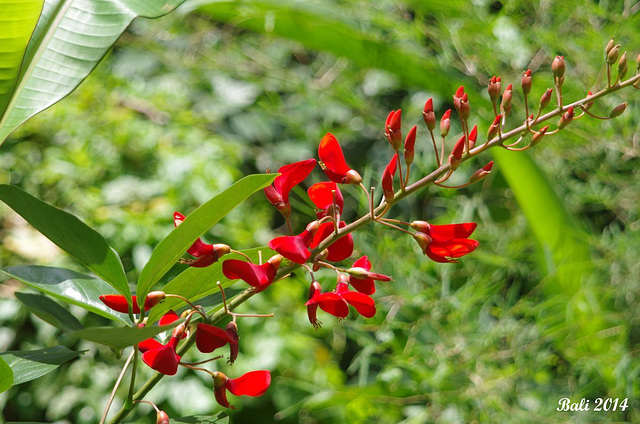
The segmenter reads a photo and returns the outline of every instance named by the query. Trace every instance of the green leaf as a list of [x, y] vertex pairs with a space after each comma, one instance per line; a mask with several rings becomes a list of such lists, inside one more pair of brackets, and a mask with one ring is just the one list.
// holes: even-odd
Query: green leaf
[[4, 359], [0, 355], [0, 393], [5, 391], [12, 387], [14, 379], [12, 370], [10, 366], [6, 363]]
[[82, 339], [102, 344], [117, 350], [134, 345], [144, 340], [155, 336], [165, 331], [172, 329], [185, 320], [179, 319], [170, 324], [162, 326], [130, 327], [121, 327], [117, 328], [109, 327], [98, 327], [88, 328], [70, 333], [72, 335]]
[[170, 423], [189, 423], [212, 424], [229, 424], [230, 420], [229, 416], [224, 412], [220, 412], [215, 415], [210, 415], [206, 416], [200, 415], [170, 419]]
[[0, 16], [0, 110], [4, 110], [15, 87], [21, 66], [24, 52], [35, 28], [43, 6], [44, 0], [25, 0], [21, 1], [11, 0], [0, 0], [0, 9], [4, 12]]
[[17, 187], [9, 185], [0, 185], [0, 199], [10, 207], [50, 240], [102, 278], [118, 291], [130, 299], [131, 294], [127, 280], [119, 257], [107, 243], [101, 235], [74, 216], [60, 209], [54, 207], [34, 197]]
[[[179, 274], [162, 288], [165, 293], [181, 295], [193, 302], [220, 291], [216, 283], [219, 280], [225, 289], [238, 280], [230, 280], [226, 278], [222, 272], [222, 268], [221, 261], [204, 268], [191, 267]], [[177, 308], [185, 302], [175, 298], [167, 298], [164, 302], [154, 307], [149, 315], [148, 320], [149, 323], [154, 323], [165, 313], [169, 310]], [[256, 263], [258, 263], [259, 253], [262, 250], [262, 256], [264, 261], [276, 253], [267, 247], [260, 247], [252, 249], [241, 251], [246, 254]], [[224, 255], [224, 259], [237, 259], [246, 260], [243, 256], [236, 254]], [[250, 287], [245, 284], [246, 288]]]
[[198, 238], [225, 216], [240, 203], [252, 194], [270, 184], [278, 174], [258, 174], [246, 176], [221, 193], [212, 198], [193, 212], [177, 227], [172, 230], [155, 248], [148, 262], [143, 269], [138, 282], [137, 293], [139, 304], [144, 303], [144, 299], [151, 288], [176, 262]]
[[[435, 61], [426, 59], [420, 52], [408, 50], [404, 45], [394, 44], [392, 38], [364, 29], [362, 23], [354, 14], [337, 4], [332, 4], [331, 7], [301, 2], [286, 2], [275, 0], [190, 0], [181, 10], [187, 11], [196, 9], [218, 21], [258, 33], [278, 35], [298, 42], [311, 49], [330, 52], [339, 57], [345, 57], [361, 67], [384, 69], [397, 75], [408, 83], [420, 86], [425, 85], [425, 74], [433, 87], [441, 86], [442, 90], [448, 92], [455, 89], [451, 79]], [[410, 31], [409, 24], [404, 30]], [[393, 25], [403, 25], [400, 21]]]
[[[25, 51], [24, 46], [25, 33], [31, 33], [33, 16], [23, 10], [32, 7], [31, 13], [39, 12], [38, 5], [43, 3], [30, 1], [21, 2], [4, 0], [0, 5], [7, 16], [6, 4], [16, 8], [22, 18], [17, 18], [15, 23], [26, 27], [16, 32], [15, 50], [5, 63], [0, 62], [0, 68], [4, 65], [11, 67], [0, 88], [0, 144], [17, 127], [31, 117], [62, 99], [76, 88], [96, 66], [136, 16], [155, 18], [170, 12], [185, 0], [107, 0], [103, 1], [85, 0], [46, 0], [39, 20]], [[0, 24], [6, 27], [0, 27], [0, 46], [8, 36], [1, 31], [11, 24], [11, 19], [1, 19]], [[16, 72], [17, 55], [21, 60], [20, 73]]]
[[129, 323], [128, 315], [113, 311], [99, 300], [99, 296], [113, 293], [112, 287], [103, 281], [75, 271], [60, 268], [41, 266], [17, 266], [15, 267], [0, 268], [1, 272], [34, 288], [61, 300], [81, 307], [89, 311], [124, 324]]
[[80, 330], [85, 327], [70, 312], [49, 298], [39, 294], [16, 292], [15, 296], [29, 311], [50, 324], [58, 328], [71, 331]]
[[14, 385], [30, 381], [40, 377], [50, 372], [62, 364], [80, 355], [81, 352], [72, 351], [63, 346], [54, 346], [54, 347], [29, 351], [9, 351], [0, 353], [0, 355], [12, 369], [14, 376]]

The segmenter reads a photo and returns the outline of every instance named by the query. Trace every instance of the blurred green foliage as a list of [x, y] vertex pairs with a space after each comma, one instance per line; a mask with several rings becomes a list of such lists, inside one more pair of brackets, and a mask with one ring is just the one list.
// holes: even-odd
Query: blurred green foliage
[[[438, 116], [450, 106], [451, 87], [465, 84], [482, 135], [492, 112], [484, 86], [490, 75], [502, 74], [503, 85], [514, 82], [514, 113], [523, 115], [518, 87], [520, 72], [529, 67], [534, 71], [532, 101], [551, 84], [549, 64], [556, 53], [567, 59], [566, 95], [570, 100], [603, 83], [602, 48], [613, 34], [626, 49], [638, 54], [640, 15], [637, 5], [622, 1], [508, 2], [341, 1], [292, 2], [294, 11], [321, 14], [328, 33], [334, 20], [362, 37], [412, 55], [409, 71], [390, 69], [383, 57], [340, 50], [339, 40], [321, 41], [270, 33], [268, 18], [260, 26], [248, 18], [259, 12], [274, 20], [286, 5], [280, 2], [225, 2], [202, 9], [153, 21], [137, 20], [111, 53], [74, 94], [21, 128], [0, 149], [0, 182], [11, 182], [46, 201], [73, 212], [99, 231], [123, 257], [130, 281], [134, 281], [156, 243], [172, 229], [172, 211], [189, 212], [244, 175], [312, 156], [322, 135], [331, 130], [343, 144], [349, 163], [363, 173], [365, 184], [375, 184], [391, 151], [381, 132], [388, 110], [402, 108], [406, 126], [419, 123], [425, 99], [433, 96]], [[264, 397], [239, 399], [231, 422], [341, 423], [592, 422], [639, 422], [640, 284], [640, 207], [640, 114], [636, 99], [627, 91], [631, 104], [624, 116], [605, 122], [582, 119], [535, 148], [532, 155], [589, 245], [593, 270], [580, 283], [607, 328], [591, 336], [589, 344], [609, 346], [609, 352], [570, 358], [575, 327], [555, 320], [571, 299], [547, 289], [555, 280], [541, 264], [538, 245], [510, 187], [498, 169], [482, 183], [460, 190], [428, 189], [393, 209], [392, 216], [401, 219], [426, 219], [435, 223], [477, 221], [480, 248], [457, 265], [438, 265], [423, 257], [414, 242], [383, 227], [372, 227], [355, 235], [358, 252], [369, 255], [376, 271], [394, 275], [394, 282], [378, 285], [376, 317], [338, 322], [322, 312], [323, 328], [317, 333], [308, 323], [303, 305], [309, 287], [304, 273], [277, 284], [242, 307], [242, 311], [275, 312], [274, 320], [241, 319], [241, 357], [229, 371], [231, 377], [256, 368], [273, 369], [274, 383]], [[14, 387], [1, 397], [5, 419], [93, 424], [100, 415], [120, 364], [109, 350], [71, 338], [18, 307], [11, 295], [16, 283], [2, 285], [0, 350], [40, 348], [60, 343], [75, 350], [88, 349], [84, 356], [33, 382]], [[206, 238], [242, 249], [265, 244], [284, 223], [261, 196], [254, 196], [225, 218]], [[161, 383], [148, 397], [173, 416], [213, 413], [216, 408], [209, 379], [185, 370]], [[0, 208], [0, 261], [5, 265], [33, 263], [81, 268], [45, 245], [4, 207]], [[629, 397], [629, 408], [624, 412], [557, 413], [559, 398]], [[427, 173], [435, 162], [421, 126], [414, 175]], [[303, 196], [295, 196], [297, 225], [302, 226], [311, 214]], [[72, 307], [72, 311], [86, 326], [105, 324], [105, 320]], [[140, 406], [131, 422], [152, 422], [148, 408]], [[462, 183], [483, 161], [463, 166], [457, 179]], [[622, 99], [611, 95], [597, 111], [604, 115]], [[349, 220], [366, 209], [350, 200], [345, 215]], [[325, 286], [331, 288], [333, 273], [320, 273]], [[425, 68], [422, 82], [415, 72], [416, 62]], [[346, 188], [345, 195], [360, 199], [360, 192]], [[613, 379], [601, 378], [604, 363]], [[240, 10], [224, 19], [223, 10]]]

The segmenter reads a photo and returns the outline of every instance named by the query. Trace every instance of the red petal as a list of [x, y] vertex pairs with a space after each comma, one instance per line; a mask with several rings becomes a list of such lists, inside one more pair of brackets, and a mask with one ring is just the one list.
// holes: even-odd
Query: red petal
[[[187, 251], [190, 254], [197, 257], [213, 253], [213, 249], [212, 245], [207, 244], [203, 242], [199, 237]], [[174, 212], [174, 224], [176, 227], [184, 221], [186, 217], [179, 212]]]
[[142, 358], [145, 363], [153, 369], [165, 375], [172, 375], [176, 374], [181, 357], [175, 353], [173, 344], [169, 343], [168, 344], [158, 349], [150, 350], [143, 353]]
[[342, 292], [340, 295], [345, 301], [351, 305], [363, 316], [367, 318], [370, 318], [374, 316], [376, 312], [375, 304], [372, 298], [364, 294], [356, 292], [349, 291], [347, 292]]
[[356, 268], [362, 268], [368, 271], [370, 270], [372, 266], [371, 263], [366, 255], [364, 255], [354, 262], [353, 267]]
[[236, 379], [228, 379], [225, 385], [230, 392], [235, 395], [259, 396], [265, 393], [269, 386], [271, 381], [271, 375], [270, 371], [260, 370], [249, 372]]
[[307, 306], [311, 305], [316, 304], [324, 311], [339, 318], [344, 318], [348, 315], [349, 311], [348, 306], [344, 299], [339, 295], [332, 292], [323, 293], [316, 296], [305, 304]]
[[163, 346], [160, 342], [155, 339], [151, 338], [143, 341], [138, 344], [138, 348], [141, 353], [144, 353], [150, 350], [154, 350], [162, 348]]
[[256, 291], [261, 291], [267, 288], [272, 283], [277, 271], [271, 263], [267, 262], [262, 265], [258, 265], [234, 259], [230, 259], [223, 262], [223, 274], [230, 279], [241, 279], [259, 290]]
[[341, 147], [335, 137], [330, 132], [322, 138], [318, 151], [319, 157], [326, 167], [324, 170], [327, 176], [334, 182], [341, 183], [347, 172], [349, 172], [351, 169], [346, 163]]
[[344, 199], [340, 190], [335, 182], [321, 182], [312, 185], [308, 190], [308, 195], [317, 208], [324, 210], [328, 209], [333, 203], [333, 195], [332, 190], [336, 192], [336, 203], [341, 214], [343, 210]]
[[[328, 248], [329, 253], [326, 259], [331, 262], [335, 262], [343, 260], [349, 257], [353, 253], [354, 245], [352, 234], [350, 233], [344, 236], [343, 236], [330, 245]], [[332, 222], [328, 222], [321, 224], [310, 245], [312, 249], [318, 246], [321, 242], [332, 234], [334, 230], [334, 226]], [[343, 221], [339, 223], [339, 228], [344, 228], [347, 224]]]
[[288, 198], [290, 190], [296, 185], [303, 181], [311, 172], [314, 168], [316, 164], [316, 159], [309, 159], [281, 167], [277, 172], [282, 174], [275, 179], [273, 184], [275, 188], [281, 195], [284, 202], [288, 204]]
[[[103, 303], [112, 309], [119, 312], [124, 313], [129, 313], [129, 303], [124, 295], [103, 295], [98, 297]], [[140, 313], [140, 309], [137, 303], [136, 296], [132, 296], [133, 308], [132, 307], [133, 313]]]
[[468, 239], [454, 239], [447, 242], [433, 242], [428, 245], [428, 250], [429, 250], [436, 255], [455, 258], [466, 255], [474, 251], [480, 243], [476, 241]]
[[467, 238], [473, 233], [477, 226], [477, 223], [463, 223], [459, 224], [435, 225], [430, 225], [427, 234], [435, 241], [447, 241], [453, 239], [462, 239]]
[[351, 276], [350, 281], [351, 286], [357, 291], [366, 295], [370, 295], [375, 293], [375, 285], [374, 280], [368, 278], [366, 279], [362, 279]]
[[214, 395], [217, 402], [222, 406], [228, 408], [234, 409], [236, 408], [231, 405], [230, 405], [226, 396], [226, 390], [225, 386], [222, 386], [218, 387], [214, 387]]
[[161, 326], [170, 324], [175, 321], [179, 319], [179, 315], [174, 311], [170, 310], [162, 316], [159, 321], [159, 325]]
[[210, 353], [226, 344], [237, 343], [225, 330], [211, 325], [201, 323], [197, 325], [196, 338], [196, 344], [199, 351], [203, 353]]
[[308, 247], [312, 239], [312, 233], [305, 229], [301, 234], [294, 236], [283, 236], [272, 239], [269, 243], [268, 246], [286, 258], [296, 263], [303, 264], [308, 260], [311, 254]]

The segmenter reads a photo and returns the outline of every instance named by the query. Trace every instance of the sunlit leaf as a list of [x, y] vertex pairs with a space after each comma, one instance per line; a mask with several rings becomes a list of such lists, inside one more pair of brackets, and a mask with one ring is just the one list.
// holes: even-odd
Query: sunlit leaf
[[221, 412], [215, 415], [207, 415], [209, 416], [199, 415], [170, 419], [170, 423], [185, 423], [208, 424], [226, 424], [230, 423], [230, 418], [225, 412]]
[[0, 393], [5, 391], [12, 387], [14, 378], [13, 376], [13, 372], [10, 366], [6, 363], [4, 359], [0, 356]]
[[[0, 56], [0, 67], [8, 66], [7, 73], [0, 84], [0, 144], [18, 126], [32, 116], [60, 100], [76, 88], [95, 67], [136, 16], [158, 17], [170, 12], [185, 0], [109, 0], [103, 1], [81, 0], [46, 0], [39, 20], [25, 51], [25, 39], [33, 28], [33, 15], [42, 8], [42, 2], [24, 1], [5, 1], [0, 4], [8, 18], [0, 18], [0, 45], [6, 45], [12, 34], [3, 31], [12, 23], [21, 27], [15, 34], [16, 40], [1, 50], [12, 50], [10, 57]], [[20, 72], [16, 72], [16, 64], [21, 62]], [[10, 17], [19, 13], [16, 19]], [[12, 8], [8, 14], [6, 7]]]

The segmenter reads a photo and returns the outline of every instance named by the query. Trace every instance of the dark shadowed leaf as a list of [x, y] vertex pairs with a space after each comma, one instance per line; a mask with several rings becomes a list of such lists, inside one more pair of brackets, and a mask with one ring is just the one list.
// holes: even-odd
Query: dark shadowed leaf
[[220, 412], [215, 415], [211, 415], [203, 416], [205, 415], [200, 415], [170, 419], [170, 423], [189, 423], [212, 424], [226, 424], [230, 423], [230, 419], [228, 415], [224, 412]]
[[136, 327], [121, 327], [117, 328], [109, 327], [98, 327], [88, 328], [71, 333], [71, 335], [87, 340], [109, 346], [117, 350], [125, 347], [134, 345], [145, 339], [153, 337], [163, 332], [171, 329], [184, 321], [182, 318], [170, 324], [162, 326], [147, 326], [142, 328]]
[[85, 327], [70, 312], [51, 299], [43, 295], [27, 293], [16, 292], [15, 296], [29, 311], [50, 324], [58, 328], [70, 331], [82, 330]]

